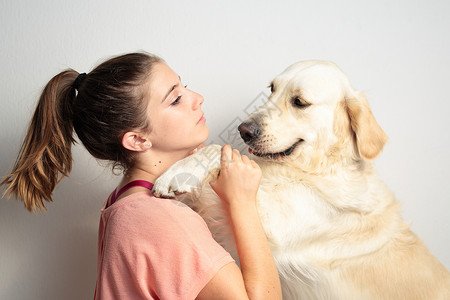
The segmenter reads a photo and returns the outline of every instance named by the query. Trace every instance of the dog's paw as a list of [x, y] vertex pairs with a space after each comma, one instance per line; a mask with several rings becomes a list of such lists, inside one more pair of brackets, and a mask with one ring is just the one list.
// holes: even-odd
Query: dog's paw
[[170, 181], [167, 181], [167, 180], [160, 177], [155, 181], [152, 191], [153, 195], [157, 197], [164, 198], [174, 198], [175, 196], [175, 192], [170, 190]]
[[172, 166], [155, 181], [153, 189], [153, 194], [158, 197], [173, 198], [179, 194], [192, 192], [195, 189], [199, 189], [203, 181], [212, 174], [216, 174], [215, 170], [220, 166], [221, 145], [209, 145], [199, 150], [195, 153], [182, 160], [179, 161]]
[[196, 188], [200, 185], [199, 179], [195, 175], [191, 173], [179, 173], [181, 174], [176, 174], [172, 177], [166, 176], [161, 176], [156, 180], [152, 191], [155, 196], [165, 198], [173, 198], [180, 194], [192, 192]]

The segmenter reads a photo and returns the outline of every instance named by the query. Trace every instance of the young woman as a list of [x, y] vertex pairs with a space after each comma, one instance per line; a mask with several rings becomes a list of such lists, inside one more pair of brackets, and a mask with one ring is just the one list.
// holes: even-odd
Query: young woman
[[28, 210], [45, 209], [43, 200], [49, 201], [56, 184], [71, 171], [71, 146], [74, 142], [73, 131], [89, 152], [97, 159], [111, 161], [113, 168], [122, 168], [124, 175], [122, 181], [105, 203], [100, 219], [96, 287], [94, 299], [281, 299], [281, 290], [277, 272], [255, 205], [256, 193], [262, 173], [256, 163], [227, 145], [222, 149], [222, 168], [219, 178], [210, 184], [225, 203], [231, 220], [241, 265], [240, 270], [229, 254], [214, 241], [203, 220], [188, 207], [174, 200], [156, 198], [151, 194], [152, 182], [177, 161], [187, 156], [206, 140], [209, 133], [202, 110], [203, 97], [183, 86], [178, 75], [160, 58], [146, 53], [131, 53], [113, 58], [101, 64], [88, 74], [67, 70], [53, 77], [43, 91], [12, 173], [1, 184], [7, 185], [6, 193], [21, 198]]

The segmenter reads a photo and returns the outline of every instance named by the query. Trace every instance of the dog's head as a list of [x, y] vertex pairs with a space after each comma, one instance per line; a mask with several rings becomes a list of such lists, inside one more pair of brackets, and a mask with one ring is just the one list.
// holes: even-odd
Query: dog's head
[[363, 95], [352, 88], [347, 77], [334, 63], [322, 61], [304, 61], [292, 65], [274, 79], [270, 84], [271, 94], [267, 102], [250, 115], [239, 127], [240, 134], [249, 147], [249, 152], [264, 159], [294, 164], [306, 171], [319, 172], [338, 163], [354, 162], [363, 159], [367, 160], [375, 158], [381, 151], [387, 139], [386, 135], [376, 121]]

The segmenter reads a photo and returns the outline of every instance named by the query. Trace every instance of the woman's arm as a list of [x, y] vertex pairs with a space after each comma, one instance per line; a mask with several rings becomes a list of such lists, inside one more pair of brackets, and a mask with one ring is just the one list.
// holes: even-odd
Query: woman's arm
[[200, 299], [281, 299], [281, 288], [277, 270], [256, 208], [256, 195], [261, 177], [261, 171], [258, 165], [246, 156], [241, 156], [238, 150], [232, 150], [230, 146], [226, 145], [222, 148], [221, 169], [218, 179], [211, 183], [212, 188], [225, 203], [230, 219], [241, 265], [241, 273], [236, 264], [229, 264], [221, 269], [215, 276], [204, 288], [197, 297]]

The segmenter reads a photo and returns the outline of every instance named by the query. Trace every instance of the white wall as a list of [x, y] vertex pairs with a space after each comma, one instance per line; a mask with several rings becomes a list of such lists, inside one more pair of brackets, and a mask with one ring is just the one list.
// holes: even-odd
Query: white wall
[[[448, 17], [450, 2], [446, 0], [414, 1], [409, 0], [357, 1], [342, 0], [298, 1], [157, 1], [80, 0], [76, 1], [44, 0], [39, 1], [1, 0], [0, 5], [0, 122], [1, 132], [0, 155], [0, 175], [6, 175], [11, 168], [41, 89], [52, 76], [68, 66], [85, 73], [108, 56], [142, 49], [162, 56], [192, 89], [203, 94], [206, 100], [204, 108], [211, 132], [211, 141], [220, 142], [219, 136], [237, 116], [245, 117], [244, 108], [262, 91], [268, 93], [266, 87], [272, 78], [293, 62], [308, 59], [323, 59], [335, 61], [347, 74], [356, 88], [366, 91], [375, 115], [391, 139], [376, 162], [380, 175], [394, 192], [403, 206], [404, 217], [437, 257], [450, 269], [450, 168], [449, 149], [450, 109], [448, 88], [450, 63], [450, 22]], [[96, 270], [96, 238], [100, 206], [118, 181], [79, 146], [74, 147], [74, 166], [72, 174], [58, 186], [46, 213], [29, 214], [19, 201], [2, 199], [0, 203], [0, 299], [92, 299]]]

